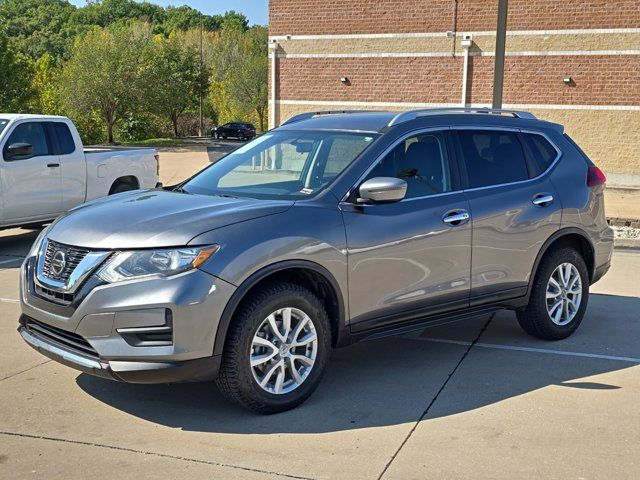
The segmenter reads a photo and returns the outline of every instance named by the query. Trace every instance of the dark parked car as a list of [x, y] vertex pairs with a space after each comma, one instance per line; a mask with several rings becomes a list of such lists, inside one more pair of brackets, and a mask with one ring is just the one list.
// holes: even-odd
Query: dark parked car
[[218, 139], [235, 138], [243, 140], [248, 140], [254, 138], [256, 134], [256, 130], [255, 126], [249, 123], [241, 122], [231, 122], [214, 128], [212, 131], [212, 136]]
[[221, 391], [232, 400], [256, 412], [272, 413], [293, 408], [311, 395], [329, 364], [330, 348], [509, 309], [527, 334], [546, 340], [565, 339], [579, 327], [586, 311], [590, 286], [608, 272], [614, 238], [604, 216], [604, 175], [565, 133], [561, 125], [539, 120], [525, 112], [460, 109], [372, 113], [311, 113], [298, 116], [241, 147], [174, 188], [123, 193], [76, 208], [42, 232], [22, 265], [20, 335], [46, 356], [87, 373], [125, 382], [154, 383], [216, 379]]

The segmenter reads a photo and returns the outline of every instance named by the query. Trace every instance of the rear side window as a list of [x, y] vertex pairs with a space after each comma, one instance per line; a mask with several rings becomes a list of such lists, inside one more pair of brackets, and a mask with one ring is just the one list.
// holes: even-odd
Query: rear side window
[[57, 150], [56, 154], [61, 155], [65, 155], [72, 154], [75, 150], [75, 144], [72, 136], [70, 131], [68, 127], [65, 123], [59, 122], [52, 122], [51, 125], [55, 134], [57, 141]]
[[522, 146], [515, 132], [479, 130], [459, 130], [457, 133], [467, 172], [469, 188], [475, 188], [521, 181], [529, 179], [529, 174]]
[[545, 171], [553, 162], [557, 156], [557, 151], [542, 135], [524, 133], [521, 137], [525, 144], [529, 155], [533, 162], [535, 169], [535, 174], [537, 175]]

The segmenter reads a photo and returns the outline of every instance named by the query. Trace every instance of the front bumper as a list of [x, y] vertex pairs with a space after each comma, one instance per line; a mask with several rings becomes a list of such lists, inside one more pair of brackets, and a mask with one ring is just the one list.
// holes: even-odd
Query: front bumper
[[[235, 289], [233, 285], [197, 269], [168, 278], [152, 277], [118, 283], [97, 285], [85, 293], [78, 304], [64, 308], [39, 296], [34, 289], [32, 259], [27, 259], [22, 267], [20, 297], [22, 310], [19, 332], [28, 344], [48, 357], [83, 372], [109, 379], [135, 383], [167, 383], [210, 380], [216, 377], [220, 359], [212, 356], [216, 332], [223, 310]], [[161, 332], [161, 337], [153, 336]]]

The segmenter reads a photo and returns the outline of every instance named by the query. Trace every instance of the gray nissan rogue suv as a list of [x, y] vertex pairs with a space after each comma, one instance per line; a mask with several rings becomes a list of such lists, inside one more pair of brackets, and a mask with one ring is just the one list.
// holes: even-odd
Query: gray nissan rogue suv
[[87, 203], [62, 216], [40, 234], [22, 267], [20, 333], [26, 342], [50, 358], [87, 373], [125, 382], [158, 383], [215, 379], [221, 391], [233, 401], [262, 414], [292, 409], [308, 398], [321, 379], [332, 347], [440, 324], [502, 309], [513, 309], [523, 330], [536, 337], [551, 340], [566, 338], [578, 328], [587, 307], [590, 286], [608, 272], [614, 236], [606, 221], [603, 201], [604, 175], [563, 131], [563, 126], [538, 120], [526, 112], [473, 109], [443, 109], [402, 112], [316, 112], [299, 115], [246, 144], [177, 186], [153, 190], [128, 192]]

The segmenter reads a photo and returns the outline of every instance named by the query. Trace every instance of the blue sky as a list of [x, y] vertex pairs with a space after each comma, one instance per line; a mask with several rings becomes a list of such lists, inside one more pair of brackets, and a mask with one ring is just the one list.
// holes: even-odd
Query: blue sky
[[[197, 9], [207, 14], [219, 14], [229, 10], [234, 10], [247, 16], [251, 24], [257, 24], [266, 25], [268, 22], [268, 0], [146, 0], [153, 3], [164, 6], [172, 5], [177, 6], [185, 4]], [[82, 6], [86, 4], [86, 0], [70, 0], [71, 3], [78, 6]]]

